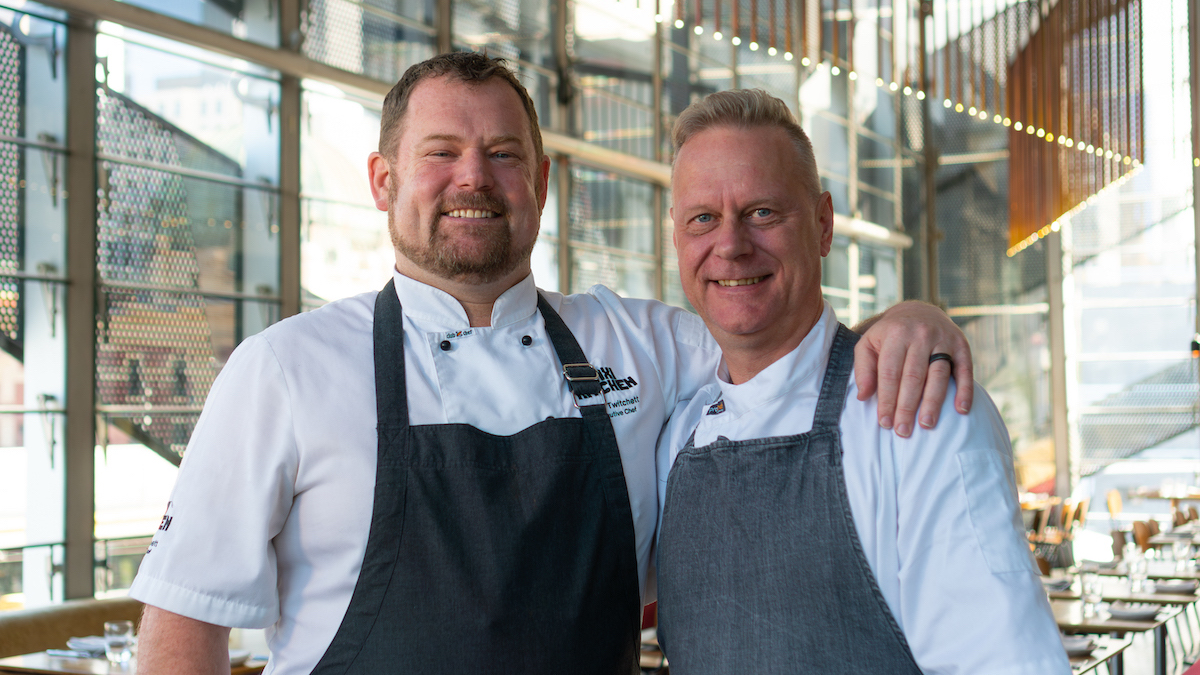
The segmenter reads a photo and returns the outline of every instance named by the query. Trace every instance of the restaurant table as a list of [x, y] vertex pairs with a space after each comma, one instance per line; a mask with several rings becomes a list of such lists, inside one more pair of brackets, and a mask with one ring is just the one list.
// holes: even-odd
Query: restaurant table
[[1073, 657], [1069, 659], [1073, 675], [1082, 675], [1093, 671], [1102, 664], [1107, 663], [1110, 675], [1123, 675], [1123, 653], [1132, 643], [1132, 637], [1128, 636], [1120, 638], [1109, 636], [1099, 636], [1095, 638], [1097, 646], [1088, 656]]
[[[106, 658], [81, 658], [49, 656], [45, 651], [0, 659], [0, 674], [31, 673], [46, 675], [132, 675], [136, 670], [136, 658], [124, 666], [110, 664]], [[256, 675], [262, 672], [267, 662], [263, 660], [250, 659], [244, 665], [231, 668], [231, 675]]]
[[[1130, 592], [1127, 581], [1118, 579], [1106, 579], [1102, 584], [1102, 599], [1106, 602], [1122, 601], [1129, 603], [1141, 603], [1185, 606], [1200, 601], [1200, 596], [1195, 593], [1160, 593], [1142, 592], [1134, 593]], [[1066, 600], [1080, 600], [1080, 582], [1077, 577], [1068, 589], [1057, 591], [1046, 588], [1048, 595], [1051, 599]]]
[[1084, 617], [1082, 600], [1051, 600], [1051, 607], [1056, 621], [1060, 629], [1067, 633], [1095, 633], [1099, 634], [1120, 633], [1152, 632], [1155, 651], [1155, 675], [1167, 675], [1167, 640], [1166, 623], [1183, 612], [1183, 606], [1163, 606], [1154, 619], [1141, 621], [1117, 619], [1110, 616], [1106, 606], [1102, 605], [1092, 617]]
[[[1178, 569], [1175, 562], [1170, 560], [1149, 560], [1147, 566], [1147, 576], [1151, 579], [1157, 579], [1200, 580], [1200, 571], [1193, 567]], [[1128, 576], [1126, 566], [1122, 563], [1114, 567], [1098, 567], [1084, 563], [1076, 567], [1078, 572], [1095, 572], [1103, 576]]]

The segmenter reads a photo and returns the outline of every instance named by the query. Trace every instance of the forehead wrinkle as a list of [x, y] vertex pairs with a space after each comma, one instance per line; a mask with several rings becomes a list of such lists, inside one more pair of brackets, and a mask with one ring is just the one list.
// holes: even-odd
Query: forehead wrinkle
[[[417, 144], [439, 141], [462, 142], [466, 139], [456, 134], [442, 133], [434, 133], [426, 136], [419, 140]], [[490, 146], [500, 145], [505, 143], [514, 142], [520, 145], [523, 139], [518, 134], [503, 134], [485, 139], [485, 145]]]

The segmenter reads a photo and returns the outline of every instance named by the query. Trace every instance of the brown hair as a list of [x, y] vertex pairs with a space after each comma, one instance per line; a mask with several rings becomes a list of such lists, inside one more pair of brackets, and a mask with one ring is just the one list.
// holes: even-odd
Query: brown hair
[[811, 141], [784, 102], [760, 89], [739, 89], [722, 91], [711, 94], [687, 107], [676, 120], [672, 132], [672, 140], [676, 157], [684, 144], [695, 135], [710, 128], [721, 126], [732, 126], [741, 128], [758, 127], [777, 127], [783, 129], [792, 140], [799, 156], [804, 175], [798, 178], [813, 198], [819, 197], [822, 192]]
[[507, 65], [504, 59], [475, 52], [451, 52], [437, 55], [410, 67], [388, 93], [383, 104], [380, 130], [379, 151], [390, 163], [397, 148], [401, 132], [401, 125], [411, 94], [418, 84], [427, 79], [449, 76], [465, 83], [481, 84], [493, 78], [500, 78], [509, 84], [520, 97], [530, 122], [530, 131], [536, 154], [535, 162], [540, 163], [543, 153], [543, 145], [535, 106], [527, 91]]

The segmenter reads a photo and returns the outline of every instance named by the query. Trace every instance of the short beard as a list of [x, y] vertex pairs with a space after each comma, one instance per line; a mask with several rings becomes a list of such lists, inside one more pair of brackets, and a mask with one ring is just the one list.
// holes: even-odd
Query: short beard
[[[428, 240], [424, 245], [404, 240], [395, 226], [393, 206], [399, 188], [394, 182], [389, 185], [388, 227], [394, 248], [418, 267], [441, 278], [457, 282], [480, 284], [492, 283], [504, 277], [530, 259], [533, 243], [514, 250], [507, 216], [508, 210], [505, 203], [493, 196], [479, 193], [466, 193], [439, 201], [435, 209]], [[481, 252], [469, 252], [456, 245], [441, 228], [442, 214], [458, 208], [490, 211], [501, 214], [502, 223], [489, 227], [488, 241]]]

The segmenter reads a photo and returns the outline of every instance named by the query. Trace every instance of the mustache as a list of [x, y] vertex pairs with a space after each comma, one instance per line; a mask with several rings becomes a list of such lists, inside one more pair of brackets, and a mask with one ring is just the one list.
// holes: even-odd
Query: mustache
[[453, 210], [464, 209], [489, 211], [504, 215], [507, 211], [507, 204], [504, 200], [493, 195], [482, 193], [462, 193], [441, 198], [437, 205], [437, 212], [439, 216]]

